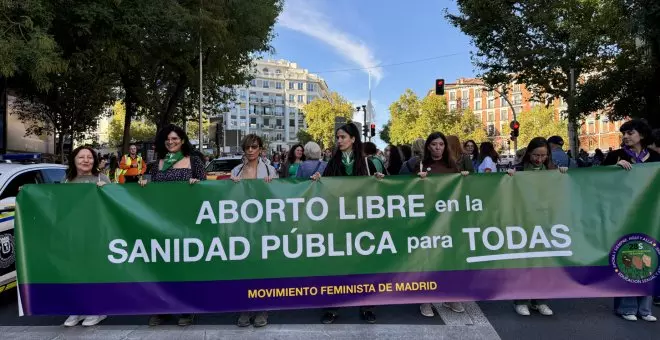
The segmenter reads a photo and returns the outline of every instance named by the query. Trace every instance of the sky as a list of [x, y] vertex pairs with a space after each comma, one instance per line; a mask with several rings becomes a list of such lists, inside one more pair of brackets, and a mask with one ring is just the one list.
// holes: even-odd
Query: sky
[[[457, 13], [455, 1], [449, 0], [383, 1], [379, 0], [285, 0], [285, 6], [275, 27], [276, 36], [272, 42], [275, 52], [263, 57], [271, 59], [286, 59], [324, 78], [330, 90], [337, 92], [356, 105], [366, 105], [369, 94], [369, 72], [371, 73], [372, 101], [379, 131], [389, 118], [388, 107], [409, 87], [420, 97], [425, 96], [427, 91], [434, 88], [435, 79], [443, 78], [450, 83], [461, 77], [473, 77], [475, 72], [470, 60], [470, 52], [473, 48], [468, 37], [452, 26], [444, 17], [445, 9], [452, 13]], [[377, 138], [376, 142], [381, 149], [385, 144]]]

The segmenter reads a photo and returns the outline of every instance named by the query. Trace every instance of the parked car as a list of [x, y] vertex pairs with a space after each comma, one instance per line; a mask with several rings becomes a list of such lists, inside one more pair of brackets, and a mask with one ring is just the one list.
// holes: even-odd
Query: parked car
[[0, 294], [15, 287], [16, 287], [15, 249], [14, 230], [14, 216], [16, 196], [22, 187], [27, 184], [58, 183], [62, 183], [65, 178], [66, 166], [55, 164], [40, 163], [27, 165], [19, 164], [0, 164]]
[[238, 165], [242, 163], [244, 157], [240, 156], [230, 156], [228, 157], [223, 157], [212, 160], [207, 166], [205, 170], [207, 176], [207, 180], [218, 180], [229, 179], [231, 176], [231, 170]]

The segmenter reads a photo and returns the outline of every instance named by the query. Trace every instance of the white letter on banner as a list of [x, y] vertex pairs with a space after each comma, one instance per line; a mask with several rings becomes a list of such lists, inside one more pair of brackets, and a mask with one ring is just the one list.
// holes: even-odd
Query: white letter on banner
[[[237, 211], [238, 206], [236, 201], [230, 200], [220, 200], [219, 203], [219, 216], [218, 216], [220, 224], [229, 224], [237, 222], [239, 217]], [[231, 218], [226, 218], [227, 214], [230, 214]]]
[[[255, 223], [259, 221], [262, 217], [263, 215], [263, 208], [261, 204], [258, 200], [254, 199], [249, 199], [242, 203], [241, 208], [241, 215], [243, 219], [244, 220], [249, 223]], [[257, 213], [255, 217], [249, 217], [247, 214], [247, 209], [251, 204], [255, 206], [257, 210]]]
[[405, 200], [403, 196], [397, 195], [393, 195], [395, 196], [387, 196], [387, 198], [388, 204], [387, 202], [388, 210], [388, 217], [393, 219], [394, 215], [394, 211], [397, 210], [399, 211], [401, 217], [406, 217], [405, 204]]
[[346, 214], [345, 198], [343, 197], [339, 197], [339, 206], [340, 220], [351, 220], [356, 219], [356, 215], [352, 214]]
[[292, 213], [293, 221], [299, 221], [299, 205], [305, 202], [303, 198], [289, 198], [285, 200], [287, 201], [285, 202], [293, 204], [292, 209]]
[[[563, 240], [565, 242], [559, 242], [555, 240], [551, 241], [552, 245], [557, 248], [566, 248], [570, 246], [572, 241], [570, 235], [567, 234], [570, 232], [569, 226], [558, 224], [551, 227], [551, 233], [553, 237]], [[561, 233], [561, 231], [565, 232], [566, 234]]]
[[366, 237], [372, 241], [376, 240], [372, 233], [365, 231], [363, 231], [358, 234], [355, 239], [354, 245], [356, 250], [360, 255], [365, 255], [363, 256], [369, 255], [374, 252], [375, 247], [372, 243], [366, 250], [362, 248], [361, 243], [362, 238]]
[[[409, 212], [409, 216], [412, 217], [423, 217], [425, 216], [424, 207], [424, 195], [409, 195], [408, 198]], [[416, 208], [420, 208], [423, 210], [421, 211], [415, 211]], [[418, 200], [420, 200], [423, 202], [414, 202]]]
[[[505, 240], [504, 239], [504, 234], [499, 228], [495, 227], [489, 227], [484, 230], [484, 231], [482, 235], [482, 240], [485, 247], [490, 250], [497, 250], [501, 249], [504, 244]], [[490, 244], [490, 242], [488, 238], [491, 233], [495, 233], [497, 236], [497, 243], [494, 245]]]
[[149, 257], [145, 248], [142, 240], [138, 239], [135, 243], [130, 256], [128, 260], [129, 264], [134, 262], [136, 258], [142, 258], [145, 263], [149, 263]]
[[[235, 237], [230, 237], [230, 260], [242, 260], [248, 257], [250, 250], [250, 243], [245, 237], [237, 236]], [[242, 254], [237, 254], [237, 243], [243, 243], [244, 250]]]
[[[321, 234], [306, 234], [306, 257], [320, 257], [326, 254], [326, 250], [324, 243], [324, 236]], [[318, 248], [318, 251], [313, 250]]]
[[538, 243], [543, 244], [543, 246], [547, 249], [551, 248], [551, 245], [547, 238], [543, 229], [542, 226], [535, 226], [531, 239], [529, 247], [530, 249], [534, 249]]
[[109, 248], [110, 252], [120, 255], [119, 259], [111, 255], [106, 256], [110, 262], [115, 264], [119, 264], [125, 262], [128, 256], [128, 254], [126, 250], [119, 248], [120, 247], [124, 248], [128, 246], [127, 242], [122, 239], [114, 239], [109, 244]]
[[366, 196], [366, 207], [367, 219], [376, 219], [381, 218], [385, 216], [384, 199], [379, 196]]
[[471, 251], [475, 251], [476, 250], [475, 237], [475, 233], [481, 232], [479, 228], [463, 228], [462, 231], [464, 233], [468, 233], [469, 235], [469, 239], [470, 249]]
[[[204, 252], [204, 245], [201, 240], [194, 238], [184, 238], [183, 249], [184, 256], [183, 261], [186, 262], [196, 262], [202, 259]], [[198, 251], [197, 255], [191, 257], [191, 244], [197, 245]]]
[[[314, 221], [321, 221], [327, 217], [328, 211], [328, 206], [326, 201], [322, 198], [318, 197], [314, 197], [307, 202], [306, 207], [306, 213], [309, 218]], [[314, 215], [312, 209], [314, 203], [319, 203], [321, 206], [321, 211], [320, 215]]]
[[209, 247], [209, 249], [206, 257], [205, 260], [207, 262], [211, 261], [214, 256], [218, 256], [222, 259], [220, 260], [226, 261], [227, 259], [226, 254], [222, 245], [221, 241], [219, 237], [214, 237]]
[[197, 225], [201, 224], [202, 221], [206, 220], [210, 220], [211, 223], [216, 224], [217, 224], [217, 220], [215, 216], [209, 201], [204, 201], [200, 209], [196, 222]]
[[[522, 227], [518, 226], [506, 226], [507, 241], [508, 249], [513, 250], [522, 249], [526, 247], [527, 241], [527, 236], [526, 232]], [[518, 233], [522, 239], [519, 243], [515, 244], [513, 238], [515, 237], [513, 236], [514, 232]]]
[[[262, 259], [268, 259], [268, 252], [272, 250], [276, 250], [279, 249], [280, 245], [280, 240], [277, 236], [271, 235], [266, 235], [262, 236]], [[273, 242], [268, 242], [271, 241]]]
[[[272, 222], [272, 215], [277, 214], [281, 222], [286, 221], [285, 212], [284, 213], [285, 204], [283, 200], [279, 199], [266, 199], [266, 222]], [[277, 207], [275, 208], [275, 204]]]

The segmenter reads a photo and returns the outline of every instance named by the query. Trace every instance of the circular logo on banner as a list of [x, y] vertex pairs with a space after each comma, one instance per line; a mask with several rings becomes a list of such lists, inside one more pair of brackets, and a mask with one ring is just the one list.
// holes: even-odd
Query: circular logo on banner
[[623, 237], [617, 242], [612, 250], [610, 257], [610, 262], [618, 276], [627, 281], [633, 283], [646, 283], [656, 278], [660, 273], [659, 258], [660, 260], [660, 248], [657, 241], [649, 236], [644, 234], [630, 234]]
[[14, 239], [13, 235], [9, 234], [0, 234], [0, 268], [7, 268], [12, 265], [15, 261], [14, 244]]

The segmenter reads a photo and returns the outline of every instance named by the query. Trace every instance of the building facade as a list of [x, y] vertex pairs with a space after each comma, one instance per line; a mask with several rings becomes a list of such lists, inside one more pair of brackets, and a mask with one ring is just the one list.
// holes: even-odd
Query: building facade
[[[489, 91], [485, 88], [483, 80], [476, 78], [460, 78], [454, 83], [445, 83], [445, 96], [449, 111], [469, 109], [481, 120], [489, 138], [499, 149], [508, 150], [512, 148], [509, 123], [514, 119], [514, 110], [518, 119], [522, 115], [536, 106], [546, 104], [532, 99], [532, 94], [524, 84], [511, 84], [507, 96], [513, 107], [495, 91]], [[616, 149], [620, 146], [621, 138], [618, 129], [623, 122], [619, 121], [614, 122], [608, 120], [607, 115], [600, 112], [595, 112], [584, 118], [579, 137], [580, 141], [579, 148], [592, 153], [597, 147], [604, 151], [610, 148]], [[562, 99], [554, 99], [552, 103], [558, 120], [567, 109], [567, 103]], [[430, 90], [429, 94], [434, 94], [434, 90]]]
[[235, 101], [229, 105], [228, 110], [224, 116], [225, 130], [241, 130], [244, 134], [253, 133], [263, 137], [270, 150], [286, 150], [297, 141], [297, 132], [307, 127], [302, 110], [303, 106], [318, 98], [327, 98], [329, 93], [327, 83], [321, 78], [305, 69], [299, 68], [297, 64], [286, 60], [260, 60], [255, 62], [253, 71], [254, 79], [250, 82], [249, 87], [241, 87], [235, 88]]

